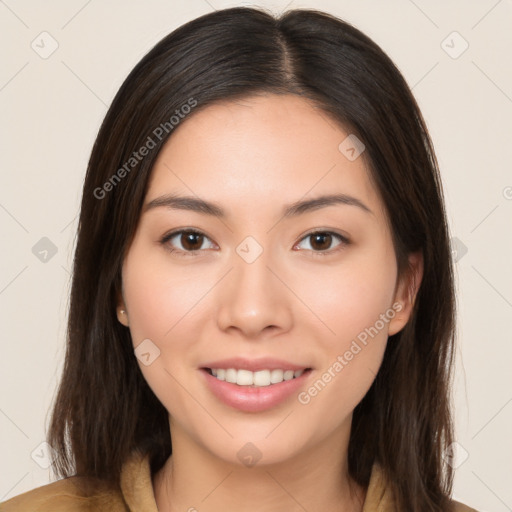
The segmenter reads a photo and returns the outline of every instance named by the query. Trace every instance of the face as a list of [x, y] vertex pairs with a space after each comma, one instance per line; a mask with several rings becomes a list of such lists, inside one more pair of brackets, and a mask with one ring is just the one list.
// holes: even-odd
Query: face
[[[410, 311], [408, 283], [398, 279], [395, 254], [384, 207], [371, 181], [362, 155], [354, 159], [347, 132], [306, 100], [292, 95], [261, 95], [239, 101], [214, 104], [182, 121], [159, 155], [153, 169], [139, 224], [122, 269], [123, 294], [119, 304], [126, 312], [118, 317], [130, 330], [140, 369], [151, 388], [170, 414], [173, 446], [178, 436], [207, 453], [230, 463], [241, 464], [240, 450], [255, 450], [267, 464], [289, 459], [348, 435], [353, 408], [361, 401], [378, 372], [389, 335], [396, 333], [406, 324]], [[291, 366], [306, 370], [299, 378], [254, 388], [220, 381], [204, 369], [214, 362], [236, 356], [253, 362], [268, 357], [279, 361], [263, 361], [258, 370]], [[257, 377], [246, 372], [225, 372], [240, 379]], [[339, 201], [314, 201], [323, 196], [338, 196]], [[257, 371], [264, 384], [268, 372]], [[268, 373], [279, 381], [280, 373]], [[249, 441], [257, 448], [246, 448]]]

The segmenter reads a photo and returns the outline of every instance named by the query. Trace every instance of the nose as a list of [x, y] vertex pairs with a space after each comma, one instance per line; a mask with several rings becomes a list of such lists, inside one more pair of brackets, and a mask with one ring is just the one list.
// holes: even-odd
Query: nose
[[293, 295], [286, 286], [286, 275], [279, 275], [279, 267], [268, 260], [265, 250], [255, 262], [248, 263], [235, 254], [233, 268], [223, 281], [220, 291], [219, 304], [217, 312], [217, 326], [225, 332], [237, 332], [247, 338], [253, 339], [265, 336], [274, 336], [291, 329], [293, 317], [292, 313]]

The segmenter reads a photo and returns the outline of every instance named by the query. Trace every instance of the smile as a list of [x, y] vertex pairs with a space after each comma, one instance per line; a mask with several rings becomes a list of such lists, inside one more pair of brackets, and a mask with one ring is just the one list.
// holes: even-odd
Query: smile
[[[208, 368], [201, 368], [200, 372], [205, 380], [205, 384], [212, 394], [222, 403], [240, 411], [249, 412], [262, 412], [273, 408], [283, 403], [290, 397], [298, 393], [301, 389], [306, 387], [306, 383], [312, 373], [312, 368], [294, 371], [290, 370], [284, 371], [279, 369], [269, 370], [260, 370], [253, 372], [247, 370], [225, 369], [216, 369], [217, 376], [213, 374], [213, 370]], [[271, 379], [277, 381], [272, 384]], [[228, 380], [236, 381], [236, 383]]]
[[309, 368], [298, 370], [266, 369], [254, 372], [249, 370], [229, 368], [230, 369], [218, 368], [206, 369], [220, 381], [223, 381], [241, 386], [263, 387], [277, 384], [300, 377], [304, 371], [308, 370]]

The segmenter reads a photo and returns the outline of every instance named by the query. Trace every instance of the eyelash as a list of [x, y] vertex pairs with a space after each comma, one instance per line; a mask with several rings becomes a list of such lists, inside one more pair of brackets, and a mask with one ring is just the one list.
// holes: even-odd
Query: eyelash
[[[191, 229], [180, 229], [164, 235], [160, 241], [160, 244], [164, 246], [166, 250], [180, 257], [191, 257], [198, 256], [201, 249], [190, 251], [184, 251], [180, 249], [176, 249], [169, 246], [168, 242], [174, 237], [185, 233], [203, 236], [209, 240], [209, 237], [204, 233], [198, 230], [190, 228]], [[311, 236], [319, 234], [326, 235], [331, 235], [340, 242], [334, 249], [319, 251], [308, 249], [305, 249], [309, 251], [315, 256], [325, 257], [341, 250], [351, 243], [349, 239], [338, 233], [326, 230], [316, 230], [306, 234], [300, 239], [299, 243]]]

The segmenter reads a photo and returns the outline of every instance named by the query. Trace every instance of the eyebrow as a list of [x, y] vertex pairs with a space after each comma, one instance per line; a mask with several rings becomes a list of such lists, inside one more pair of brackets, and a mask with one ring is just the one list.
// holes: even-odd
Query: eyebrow
[[[152, 200], [144, 206], [143, 213], [161, 207], [172, 209], [186, 210], [213, 216], [223, 219], [226, 219], [226, 213], [222, 207], [215, 203], [191, 196], [180, 196], [171, 194], [167, 194], [156, 198]], [[360, 200], [352, 196], [345, 194], [330, 194], [307, 200], [300, 200], [285, 206], [281, 215], [285, 218], [293, 217], [326, 207], [336, 205], [346, 205], [358, 207], [365, 212], [373, 215], [373, 211]]]

